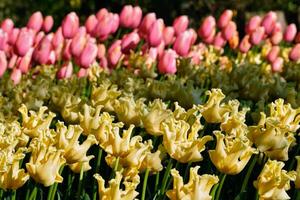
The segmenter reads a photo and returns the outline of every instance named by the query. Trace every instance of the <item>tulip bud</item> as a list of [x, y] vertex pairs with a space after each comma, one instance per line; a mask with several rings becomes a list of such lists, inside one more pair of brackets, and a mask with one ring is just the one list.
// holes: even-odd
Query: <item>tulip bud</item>
[[272, 62], [272, 71], [275, 72], [282, 72], [283, 64], [284, 60], [282, 59], [284, 58], [278, 57]]
[[250, 40], [253, 45], [257, 45], [260, 44], [260, 43], [263, 39], [265, 32], [265, 31], [264, 27], [258, 27], [255, 31], [251, 33]]
[[158, 65], [158, 69], [160, 73], [165, 74], [175, 74], [177, 70], [176, 65], [176, 58], [177, 56], [175, 51], [171, 49], [167, 49], [169, 50], [165, 50], [161, 57], [159, 58]]
[[98, 22], [98, 21], [95, 15], [90, 15], [87, 19], [85, 23], [85, 26], [87, 33], [92, 34], [93, 34], [93, 32]]
[[71, 44], [72, 40], [67, 40], [66, 39], [65, 44], [63, 51], [63, 59], [66, 60], [70, 60], [72, 56], [71, 51]]
[[103, 19], [104, 17], [108, 15], [108, 12], [106, 8], [103, 8], [101, 9], [97, 12], [96, 17], [98, 20], [98, 21]]
[[108, 50], [108, 61], [110, 65], [110, 66], [115, 67], [121, 58], [122, 54], [121, 47], [121, 40], [116, 40], [110, 47]]
[[224, 29], [222, 31], [222, 35], [225, 40], [229, 41], [234, 35], [234, 32], [235, 34], [237, 28], [235, 23], [232, 21], [231, 20], [225, 28], [224, 26]]
[[8, 40], [8, 34], [1, 29], [0, 30], [0, 51], [4, 50], [7, 44]]
[[251, 47], [251, 44], [249, 40], [250, 40], [250, 36], [249, 35], [245, 35], [243, 39], [242, 39], [240, 44], [239, 46], [239, 50], [243, 53], [244, 53], [248, 52]]
[[103, 68], [107, 68], [108, 66], [108, 62], [106, 57], [103, 57], [99, 59], [99, 66]]
[[135, 6], [133, 9], [132, 16], [131, 16], [133, 20], [132, 21], [131, 27], [130, 28], [134, 29], [138, 27], [140, 25], [142, 17], [142, 11], [140, 7], [139, 6]]
[[124, 6], [120, 13], [120, 24], [121, 26], [126, 28], [130, 28], [133, 23], [133, 7], [131, 5], [128, 5]]
[[[214, 41], [216, 32], [216, 28], [215, 30], [214, 28], [210, 35], [206, 38], [201, 38], [203, 39], [203, 43], [204, 42], [207, 44], [212, 44]], [[221, 37], [221, 33], [219, 33], [220, 35]]]
[[80, 69], [77, 74], [78, 79], [79, 78], [86, 77], [87, 75], [87, 69], [83, 68], [80, 68]]
[[276, 31], [278, 32], [273, 32], [271, 37], [271, 41], [273, 45], [277, 45], [282, 41], [283, 37], [283, 33], [280, 31]]
[[224, 47], [226, 45], [226, 41], [223, 37], [221, 32], [218, 32], [214, 39], [213, 44], [215, 47], [220, 48]]
[[121, 46], [123, 54], [124, 53], [129, 53], [129, 50], [136, 48], [136, 47], [140, 41], [140, 37], [139, 37], [138, 33], [134, 32], [132, 32], [130, 33], [126, 35], [125, 34], [123, 38], [122, 39]]
[[22, 73], [21, 73], [20, 69], [16, 68], [14, 68], [12, 72], [10, 77], [13, 82], [15, 85], [19, 83], [21, 80]]
[[34, 41], [34, 32], [25, 28], [22, 28], [20, 32], [16, 41], [15, 45], [17, 54], [22, 57], [23, 56], [25, 55], [32, 46]]
[[169, 26], [170, 27], [165, 27], [163, 31], [163, 39], [166, 45], [169, 45], [173, 43], [174, 41], [174, 35], [175, 31], [173, 27]]
[[148, 34], [147, 41], [148, 42], [150, 46], [156, 47], [162, 42], [163, 36], [164, 23], [162, 19], [159, 19], [154, 22], [149, 30]]
[[53, 17], [51, 16], [46, 16], [43, 23], [43, 29], [46, 33], [50, 31], [52, 29], [54, 22]]
[[173, 27], [175, 31], [175, 34], [178, 35], [185, 31], [187, 29], [189, 22], [189, 20], [187, 16], [185, 15], [183, 15], [178, 17], [174, 20], [173, 25]]
[[98, 49], [96, 44], [90, 41], [88, 41], [80, 56], [80, 63], [82, 67], [87, 68], [94, 62], [97, 56]]
[[192, 28], [189, 28], [187, 31], [189, 32], [191, 39], [191, 45], [194, 45], [197, 39], [197, 35], [196, 31]]
[[229, 42], [229, 44], [230, 48], [234, 49], [238, 47], [239, 41], [239, 36], [237, 31], [235, 31], [233, 35], [228, 42]]
[[0, 28], [5, 32], [9, 34], [13, 29], [14, 27], [14, 22], [9, 18], [5, 19], [1, 24], [1, 27]]
[[112, 29], [113, 21], [113, 14], [109, 13], [108, 15], [104, 17], [100, 20], [98, 22], [94, 31], [94, 35], [97, 37], [99, 37], [101, 41], [105, 40], [108, 36], [110, 33]]
[[265, 33], [269, 35], [271, 34], [274, 28], [277, 18], [277, 16], [275, 12], [271, 11], [265, 15], [261, 23], [261, 27], [262, 25], [265, 29]]
[[47, 64], [51, 64], [51, 65], [55, 64], [56, 58], [57, 60], [56, 53], [54, 50], [51, 50], [48, 58]]
[[4, 51], [0, 51], [0, 77], [2, 77], [5, 72], [7, 68], [7, 59]]
[[256, 30], [260, 25], [262, 20], [260, 16], [253, 16], [249, 21], [246, 26], [246, 33], [249, 34], [250, 34]]
[[42, 40], [34, 51], [34, 59], [40, 64], [46, 64], [48, 61], [50, 55], [51, 49], [52, 51], [52, 46], [50, 37], [45, 36]]
[[269, 52], [267, 56], [267, 60], [271, 63], [273, 63], [275, 61], [278, 56], [280, 51], [280, 47], [278, 46], [273, 46]]
[[14, 45], [18, 37], [20, 30], [18, 28], [14, 28], [8, 36], [8, 42], [10, 45]]
[[55, 33], [52, 41], [52, 44], [54, 48], [58, 48], [59, 46], [63, 46], [64, 38], [62, 33], [62, 29], [60, 26]]
[[66, 39], [70, 39], [74, 37], [77, 32], [79, 28], [79, 19], [75, 12], [71, 12], [66, 16], [62, 22], [62, 31], [63, 35]]
[[116, 32], [118, 30], [120, 21], [119, 16], [118, 14], [113, 14], [113, 16], [112, 21], [113, 21], [110, 33], [112, 34]]
[[13, 54], [10, 59], [8, 64], [8, 68], [11, 69], [13, 69], [15, 66], [17, 62], [18, 56], [15, 54]]
[[32, 46], [28, 51], [25, 56], [19, 58], [19, 60], [17, 62], [17, 66], [23, 74], [25, 74], [29, 71], [31, 62], [32, 61], [32, 57], [34, 50], [34, 49]]
[[72, 75], [73, 71], [73, 67], [72, 62], [68, 62], [64, 63], [57, 73], [57, 78], [59, 79], [70, 78]]
[[213, 16], [209, 16], [205, 18], [198, 31], [199, 36], [203, 38], [208, 38], [214, 30], [216, 25], [216, 22], [214, 17]]
[[72, 40], [70, 48], [71, 48], [71, 53], [76, 57], [80, 56], [80, 55], [84, 48], [86, 44], [87, 40], [86, 35], [86, 31], [85, 27], [80, 27], [78, 32], [76, 34]]
[[297, 33], [297, 28], [295, 24], [293, 22], [292, 24], [288, 25], [284, 33], [284, 37], [283, 37], [286, 42], [292, 42], [294, 39]]
[[300, 43], [299, 43], [295, 45], [291, 50], [289, 54], [289, 58], [293, 61], [298, 61], [300, 58]]
[[176, 52], [178, 55], [182, 56], [186, 56], [189, 52], [191, 45], [192, 39], [191, 35], [192, 36], [189, 31], [185, 31], [176, 37], [173, 47], [173, 48]]
[[99, 59], [105, 57], [106, 53], [106, 48], [104, 44], [98, 44], [97, 47], [98, 48], [97, 57]]
[[233, 14], [232, 10], [225, 10], [221, 15], [219, 18], [218, 23], [217, 23], [219, 28], [222, 29], [228, 25], [228, 24], [231, 20], [233, 16]]
[[139, 31], [140, 35], [144, 38], [146, 38], [149, 31], [151, 27], [156, 20], [156, 14], [154, 13], [148, 13], [142, 20], [141, 25], [140, 23]]
[[32, 29], [36, 31], [36, 32], [40, 31], [43, 25], [43, 17], [41, 12], [39, 11], [37, 12], [36, 12], [31, 15], [27, 24], [27, 28], [30, 29]]

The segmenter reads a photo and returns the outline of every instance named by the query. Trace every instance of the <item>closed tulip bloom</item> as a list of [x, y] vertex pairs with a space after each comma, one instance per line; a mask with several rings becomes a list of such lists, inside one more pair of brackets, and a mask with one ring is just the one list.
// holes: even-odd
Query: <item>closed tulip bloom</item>
[[223, 38], [228, 41], [234, 36], [234, 32], [235, 33], [237, 28], [235, 23], [232, 21], [231, 20], [225, 28], [224, 26], [224, 29], [222, 31]]
[[257, 45], [261, 43], [260, 42], [263, 40], [265, 32], [265, 31], [264, 27], [260, 27], [258, 28], [253, 32], [252, 33], [250, 36], [250, 40], [253, 45]]
[[8, 34], [7, 33], [0, 29], [0, 51], [5, 49], [6, 46], [8, 41]]
[[156, 14], [154, 13], [148, 13], [142, 20], [142, 21], [139, 27], [139, 33], [140, 33], [142, 37], [146, 38], [149, 31], [151, 27], [156, 20]]
[[0, 51], [0, 77], [2, 77], [5, 72], [7, 68], [8, 62], [7, 64], [7, 59], [4, 51]]
[[300, 43], [299, 43], [295, 45], [291, 50], [289, 54], [289, 58], [293, 61], [298, 61], [300, 58]]
[[5, 19], [1, 24], [1, 27], [0, 27], [4, 32], [9, 33], [13, 30], [14, 26], [14, 22], [9, 18]]
[[130, 28], [134, 29], [138, 27], [140, 25], [142, 17], [142, 10], [139, 6], [135, 6], [133, 9], [132, 16], [131, 16], [133, 19], [132, 23]]
[[96, 44], [90, 41], [88, 41], [80, 56], [80, 63], [82, 67], [87, 68], [94, 62], [97, 56], [98, 49]]
[[280, 31], [275, 31], [277, 32], [273, 32], [271, 38], [270, 38], [273, 45], [277, 45], [282, 41], [283, 37], [283, 33]]
[[199, 36], [203, 38], [205, 38], [209, 37], [214, 30], [216, 25], [216, 22], [214, 17], [213, 16], [209, 16], [205, 18], [200, 27], [198, 31]]
[[92, 34], [98, 22], [98, 21], [95, 15], [90, 15], [85, 22], [85, 26], [87, 33]]
[[55, 33], [52, 40], [52, 44], [54, 48], [58, 48], [59, 46], [63, 46], [64, 40], [64, 38], [62, 33], [62, 29], [60, 26]]
[[40, 64], [46, 64], [48, 61], [50, 54], [50, 53], [52, 49], [51, 39], [48, 37], [44, 37], [43, 39], [34, 51], [34, 59]]
[[88, 73], [87, 70], [88, 69], [82, 68], [81, 67], [77, 74], [78, 79], [79, 78], [86, 77]]
[[80, 27], [78, 32], [76, 34], [72, 40], [70, 48], [71, 50], [72, 55], [77, 56], [77, 57], [80, 56], [80, 55], [84, 48], [86, 44], [87, 40], [86, 31], [85, 27]]
[[[203, 39], [203, 43], [204, 42], [207, 44], [212, 44], [214, 41], [216, 33], [216, 29], [213, 29], [213, 30], [209, 36], [205, 38], [201, 38]], [[219, 33], [220, 35], [222, 34], [220, 33]]]
[[103, 57], [99, 59], [99, 66], [103, 68], [107, 68], [108, 66], [108, 61], [106, 57]]
[[117, 64], [121, 58], [122, 57], [121, 44], [121, 40], [116, 40], [110, 47], [108, 50], [108, 59], [109, 65], [113, 67], [117, 65]]
[[15, 85], [19, 83], [21, 80], [22, 73], [20, 69], [16, 68], [14, 68], [12, 72], [10, 77], [13, 82]]
[[124, 6], [120, 13], [120, 25], [123, 27], [127, 28], [131, 28], [134, 19], [133, 18], [133, 7], [131, 5], [127, 5], [125, 6]]
[[186, 31], [188, 31], [191, 37], [191, 45], [194, 45], [197, 39], [197, 35], [196, 31], [192, 28], [190, 28]]
[[63, 35], [66, 39], [70, 39], [74, 37], [77, 32], [79, 28], [79, 19], [75, 12], [71, 12], [66, 16], [62, 22], [62, 31]]
[[178, 55], [182, 56], [186, 56], [188, 53], [190, 49], [192, 40], [192, 36], [189, 31], [184, 31], [184, 32], [177, 36], [174, 43], [173, 48], [175, 50]]
[[30, 68], [30, 63], [31, 65], [34, 49], [33, 47], [29, 49], [25, 56], [19, 58], [19, 60], [17, 62], [17, 66], [21, 71], [24, 74], [28, 72]]
[[12, 54], [12, 55], [8, 63], [8, 67], [9, 69], [13, 69], [15, 66], [17, 62], [18, 56], [16, 54]]
[[38, 44], [39, 46], [39, 44], [44, 37], [45, 37], [45, 33], [41, 31], [37, 33], [35, 38], [34, 39], [34, 45], [32, 46], [36, 47]]
[[277, 16], [275, 12], [271, 11], [266, 14], [268, 15], [265, 15], [261, 23], [261, 27], [262, 25], [265, 29], [266, 34], [270, 35], [272, 32], [274, 28], [277, 18]]
[[275, 72], [282, 72], [283, 65], [284, 61], [283, 58], [279, 57], [277, 57], [272, 63], [272, 71]]
[[280, 51], [280, 47], [278, 46], [273, 46], [267, 56], [267, 60], [272, 63], [275, 61], [278, 56]]
[[175, 31], [173, 27], [171, 26], [167, 26], [169, 27], [165, 27], [163, 31], [163, 39], [166, 45], [169, 45], [173, 43], [175, 38], [174, 37]]
[[101, 9], [96, 13], [96, 17], [98, 20], [102, 20], [102, 17], [103, 19], [106, 15], [107, 17], [108, 11], [106, 8], [103, 8]]
[[250, 34], [257, 29], [260, 25], [262, 20], [260, 16], [253, 16], [246, 25], [246, 33]]
[[216, 47], [221, 48], [225, 46], [226, 45], [226, 41], [223, 37], [221, 32], [218, 32], [213, 41], [213, 45]]
[[51, 65], [55, 64], [55, 62], [57, 59], [56, 54], [54, 50], [51, 50], [49, 55], [48, 60], [46, 64], [50, 64]]
[[297, 32], [297, 28], [295, 24], [293, 23], [289, 25], [288, 25], [284, 33], [284, 37], [283, 37], [286, 42], [292, 42], [296, 36]]
[[129, 53], [129, 50], [136, 48], [136, 47], [140, 41], [140, 38], [137, 32], [134, 31], [126, 35], [122, 38], [121, 46], [123, 54], [124, 53]]
[[173, 27], [175, 31], [175, 34], [178, 35], [185, 31], [187, 29], [189, 22], [189, 20], [187, 16], [185, 15], [183, 15], [178, 17], [174, 20], [173, 25]]
[[148, 34], [147, 41], [151, 47], [156, 47], [161, 43], [163, 39], [163, 35], [164, 23], [162, 19], [159, 19], [154, 22], [149, 30]]
[[28, 29], [32, 29], [36, 31], [36, 32], [40, 31], [43, 25], [43, 17], [41, 12], [39, 11], [34, 13], [30, 16], [30, 17], [28, 21], [27, 26]]
[[94, 31], [94, 35], [97, 37], [100, 37], [102, 41], [109, 35], [112, 29], [113, 22], [112, 17], [113, 19], [113, 14], [109, 13], [108, 15], [104, 17], [100, 20], [98, 22]]
[[63, 59], [66, 60], [70, 60], [72, 58], [71, 49], [71, 42], [73, 41], [69, 40], [66, 40], [65, 43], [63, 51]]
[[106, 53], [106, 48], [104, 44], [98, 44], [97, 46], [98, 50], [97, 54], [97, 58], [100, 58], [98, 59], [105, 57]]
[[50, 31], [52, 29], [54, 22], [53, 17], [51, 16], [46, 16], [43, 23], [43, 29], [46, 33]]
[[111, 29], [111, 32], [110, 33], [112, 34], [116, 32], [118, 30], [120, 22], [119, 15], [117, 14], [113, 14], [112, 21], [113, 21]]
[[57, 78], [59, 79], [70, 78], [72, 76], [73, 70], [73, 66], [72, 62], [68, 62], [64, 63], [57, 73]]
[[239, 36], [237, 31], [235, 31], [233, 35], [228, 42], [229, 42], [229, 44], [230, 48], [234, 49], [238, 47], [239, 41]]
[[222, 29], [228, 25], [228, 24], [231, 20], [233, 16], [233, 14], [232, 10], [227, 9], [227, 10], [224, 11], [219, 18], [217, 23], [218, 27], [218, 28]]
[[32, 46], [34, 41], [34, 35], [33, 31], [29, 30], [25, 28], [22, 28], [20, 32], [17, 39], [15, 44], [16, 52], [21, 57], [25, 55]]
[[175, 74], [177, 70], [176, 65], [176, 58], [177, 56], [175, 51], [171, 49], [167, 49], [169, 50], [165, 50], [161, 57], [159, 58], [158, 65], [158, 69], [160, 73], [165, 74]]

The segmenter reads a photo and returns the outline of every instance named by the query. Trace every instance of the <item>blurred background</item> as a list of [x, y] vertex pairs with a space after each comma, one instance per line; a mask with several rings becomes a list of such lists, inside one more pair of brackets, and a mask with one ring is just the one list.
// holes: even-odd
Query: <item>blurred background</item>
[[164, 19], [166, 24], [172, 24], [173, 17], [183, 14], [188, 15], [191, 21], [191, 27], [198, 27], [202, 18], [206, 15], [211, 14], [217, 17], [225, 9], [233, 9], [235, 11], [235, 20], [238, 24], [240, 31], [245, 23], [246, 17], [252, 13], [262, 13], [271, 10], [282, 11], [282, 17], [284, 17], [287, 23], [296, 23], [297, 27], [299, 27], [300, 15], [300, 0], [217, 0], [0, 0], [0, 21], [7, 17], [13, 18], [17, 26], [26, 25], [27, 20], [32, 13], [39, 10], [45, 15], [52, 15], [55, 20], [55, 27], [59, 26], [62, 19], [68, 12], [75, 10], [83, 22], [89, 14], [96, 13], [100, 8], [105, 7], [114, 12], [119, 12], [123, 5], [130, 4], [142, 6], [143, 12], [155, 12], [160, 17]]

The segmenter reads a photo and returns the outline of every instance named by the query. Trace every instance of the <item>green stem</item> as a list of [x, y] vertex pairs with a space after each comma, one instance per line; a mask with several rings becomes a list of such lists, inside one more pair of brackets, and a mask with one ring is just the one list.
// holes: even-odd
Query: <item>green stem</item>
[[222, 189], [224, 183], [226, 178], [226, 174], [222, 174], [221, 176], [221, 180], [220, 185], [219, 185], [217, 190], [216, 197], [215, 199], [218, 200], [220, 199], [220, 197]]
[[188, 177], [186, 176], [188, 176], [188, 172], [192, 163], [193, 162], [189, 162], [185, 170], [184, 177], [184, 182], [186, 182]]
[[168, 178], [169, 178], [171, 167], [172, 169], [173, 162], [172, 164], [172, 160], [170, 157], [170, 159], [167, 166], [166, 171], [165, 171], [162, 183], [161, 191], [160, 195], [161, 194], [163, 195], [165, 192], [166, 187]]
[[[55, 199], [55, 195], [57, 190], [58, 184], [56, 181], [55, 183], [50, 186], [48, 194], [47, 200], [53, 200]], [[60, 168], [59, 173], [60, 174], [61, 174], [64, 168], [64, 165]]]
[[159, 177], [160, 173], [159, 172], [156, 174], [155, 185], [154, 190], [155, 192], [155, 194], [158, 188], [159, 181]]
[[1, 200], [3, 196], [3, 192], [4, 193], [2, 189], [0, 189], [0, 198]]
[[149, 174], [150, 169], [149, 171], [148, 167], [145, 172], [144, 178], [142, 191], [142, 195], [141, 200], [145, 200], [146, 191], [148, 178]]
[[257, 160], [257, 156], [255, 156], [252, 160], [250, 165], [248, 169], [242, 185], [240, 193], [241, 192], [242, 194], [243, 190], [244, 192], [248, 184], [249, 179], [255, 165]]
[[113, 169], [113, 173], [112, 171], [110, 179], [112, 179], [115, 175], [117, 171], [119, 163], [119, 159], [120, 159], [118, 156], [115, 162], [115, 165]]
[[83, 168], [83, 163], [81, 163], [80, 174], [78, 185], [77, 199], [81, 199], [80, 198], [82, 192], [83, 186], [82, 188], [83, 184], [83, 173], [84, 175]]
[[[102, 150], [100, 147], [98, 150], [97, 161], [95, 169], [95, 173], [98, 173], [99, 172], [102, 156]], [[97, 192], [98, 194], [97, 190], [97, 186], [96, 181], [97, 180], [93, 179], [93, 200], [96, 200], [97, 198]]]
[[33, 189], [29, 197], [29, 200], [35, 200], [36, 198], [37, 193], [38, 189], [36, 185], [37, 184], [35, 184]]
[[67, 192], [64, 199], [69, 199], [70, 195], [70, 190], [71, 192], [72, 185], [74, 178], [74, 177], [71, 171], [68, 173], [67, 188]]
[[[292, 170], [294, 166], [296, 161], [295, 158], [293, 158], [288, 168], [288, 171], [291, 171]], [[300, 150], [300, 145], [298, 145], [296, 150], [295, 155], [298, 155]]]
[[[13, 190], [12, 193], [11, 200], [16, 200], [16, 190]], [[0, 199], [1, 199], [1, 198], [0, 197]]]

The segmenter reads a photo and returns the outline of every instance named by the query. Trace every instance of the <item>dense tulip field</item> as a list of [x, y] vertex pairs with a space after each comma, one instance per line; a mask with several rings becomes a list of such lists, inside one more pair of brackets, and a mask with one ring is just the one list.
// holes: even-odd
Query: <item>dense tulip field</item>
[[81, 23], [75, 11], [67, 14], [62, 22], [54, 22], [52, 16], [43, 16], [41, 12], [33, 13], [25, 27], [16, 27], [10, 18], [1, 22], [0, 37], [0, 199], [15, 200], [55, 199], [150, 200], [182, 200], [244, 200], [248, 199], [273, 200], [300, 199], [300, 147], [299, 143], [300, 111], [300, 35], [295, 24], [290, 24], [285, 27], [278, 21], [276, 13], [271, 11], [261, 16], [251, 16], [243, 30], [238, 30], [235, 22], [235, 11], [226, 10], [218, 17], [204, 16], [198, 27], [189, 27], [189, 16], [179, 16], [169, 25], [152, 13], [143, 13], [141, 7], [125, 5], [119, 14], [103, 8]]

